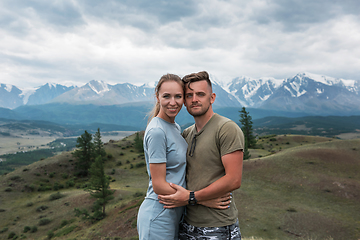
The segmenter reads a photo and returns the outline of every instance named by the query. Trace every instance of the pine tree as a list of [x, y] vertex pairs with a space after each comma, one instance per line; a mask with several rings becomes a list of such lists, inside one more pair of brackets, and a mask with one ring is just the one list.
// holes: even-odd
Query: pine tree
[[85, 129], [85, 133], [81, 135], [81, 136], [77, 138], [77, 143], [76, 147], [78, 148], [73, 154], [77, 159], [76, 166], [75, 166], [77, 171], [76, 175], [82, 176], [86, 176], [88, 175], [88, 171], [94, 159], [94, 152], [92, 140], [92, 134], [88, 133]]
[[94, 204], [94, 213], [92, 217], [95, 220], [99, 220], [105, 217], [105, 207], [108, 202], [113, 199], [113, 195], [114, 191], [109, 190], [110, 186], [110, 177], [105, 174], [104, 168], [104, 164], [101, 156], [97, 156], [94, 163], [93, 162], [89, 170], [90, 176], [89, 182], [89, 186], [87, 187], [87, 191], [89, 191], [91, 196], [92, 197], [97, 199]]
[[139, 131], [138, 133], [137, 131], [134, 141], [135, 142], [134, 145], [135, 149], [139, 152], [143, 152], [143, 142], [141, 138], [140, 137]]
[[239, 120], [242, 125], [241, 129], [242, 129], [244, 136], [245, 140], [244, 159], [249, 159], [251, 156], [248, 150], [250, 148], [254, 148], [256, 145], [256, 139], [254, 135], [253, 134], [252, 123], [253, 125], [252, 118], [246, 110], [244, 106], [241, 111], [238, 112], [242, 113], [240, 115], [240, 120]]
[[94, 151], [95, 157], [99, 156], [104, 157], [106, 155], [106, 151], [105, 153], [103, 142], [101, 140], [100, 128], [97, 129], [99, 130], [95, 133], [93, 143], [94, 141]]

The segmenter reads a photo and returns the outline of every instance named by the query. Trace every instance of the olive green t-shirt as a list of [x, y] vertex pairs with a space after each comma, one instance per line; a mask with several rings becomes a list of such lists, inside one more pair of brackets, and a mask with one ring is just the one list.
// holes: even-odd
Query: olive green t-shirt
[[[235, 151], [244, 149], [244, 137], [242, 131], [236, 123], [229, 119], [214, 113], [212, 117], [198, 133], [194, 124], [183, 131], [183, 136], [188, 143], [187, 156], [187, 169], [186, 178], [188, 190], [194, 191], [201, 190], [225, 175], [225, 170], [220, 157]], [[199, 204], [194, 206], [187, 206], [185, 221], [190, 224], [197, 227], [218, 227], [230, 225], [235, 223], [238, 217], [238, 212], [233, 200], [229, 209], [223, 210], [209, 208]]]

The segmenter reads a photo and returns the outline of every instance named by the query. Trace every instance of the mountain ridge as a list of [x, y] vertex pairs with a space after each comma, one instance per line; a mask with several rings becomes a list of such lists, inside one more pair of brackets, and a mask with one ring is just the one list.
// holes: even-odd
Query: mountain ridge
[[[276, 79], [271, 77], [258, 79], [247, 77], [242, 77], [234, 78], [230, 83], [223, 83], [214, 76], [211, 76], [213, 83], [213, 91], [218, 95], [214, 105], [220, 107], [246, 107], [294, 112], [302, 112], [310, 114], [349, 114], [353, 112], [360, 113], [360, 81], [352, 80], [348, 80], [309, 73], [304, 72], [285, 79]], [[0, 107], [12, 109], [26, 105], [38, 105], [50, 103], [66, 103], [82, 105], [86, 104], [105, 105], [113, 105], [137, 102], [144, 102], [155, 103], [153, 84], [144, 84], [139, 86], [129, 83], [120, 83], [113, 85], [107, 83], [103, 81], [92, 80], [81, 87], [75, 86], [68, 87], [58, 84], [46, 84], [40, 87], [25, 91], [13, 85], [5, 84], [0, 84]]]

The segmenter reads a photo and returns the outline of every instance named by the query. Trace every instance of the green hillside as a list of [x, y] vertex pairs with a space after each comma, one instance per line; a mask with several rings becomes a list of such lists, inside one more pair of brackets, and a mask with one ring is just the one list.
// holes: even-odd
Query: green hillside
[[[239, 218], [242, 235], [247, 239], [356, 239], [360, 238], [360, 151], [360, 140], [338, 140], [331, 138], [291, 135], [283, 135], [260, 139], [261, 149], [251, 149], [252, 159], [244, 162], [242, 187], [234, 192], [234, 199], [239, 210]], [[75, 160], [69, 152], [39, 161], [0, 177], [0, 239], [6, 239], [14, 234], [20, 239], [46, 239], [50, 236], [54, 239], [137, 239], [136, 224], [136, 214], [146, 191], [148, 180], [143, 153], [136, 152], [134, 146], [134, 135], [119, 141], [110, 141], [104, 146], [107, 153], [106, 172], [111, 178], [111, 189], [115, 190], [114, 198], [107, 207], [107, 218], [93, 224], [74, 216], [74, 207], [90, 208], [93, 201], [83, 189], [86, 185], [87, 178], [76, 178], [73, 174]]]

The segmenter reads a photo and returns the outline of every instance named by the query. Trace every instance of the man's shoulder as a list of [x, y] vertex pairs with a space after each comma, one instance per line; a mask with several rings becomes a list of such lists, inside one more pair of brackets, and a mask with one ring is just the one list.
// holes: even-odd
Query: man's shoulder
[[221, 127], [222, 126], [225, 124], [229, 123], [237, 125], [234, 121], [228, 118], [223, 116], [216, 113], [214, 116], [214, 120], [215, 120], [214, 122], [219, 126]]
[[187, 135], [192, 131], [193, 131], [194, 127], [195, 129], [195, 124], [192, 125], [188, 127], [182, 132], [182, 135], [185, 139]]

